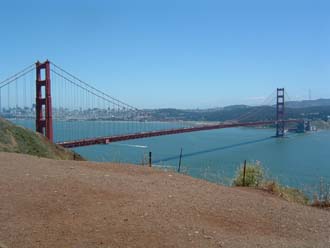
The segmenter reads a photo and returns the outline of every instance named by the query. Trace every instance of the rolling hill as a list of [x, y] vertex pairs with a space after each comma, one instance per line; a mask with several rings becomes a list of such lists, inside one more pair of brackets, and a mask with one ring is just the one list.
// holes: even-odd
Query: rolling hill
[[84, 160], [81, 156], [69, 150], [64, 149], [64, 148], [54, 144], [41, 135], [25, 128], [15, 125], [8, 121], [4, 119], [0, 118], [0, 152], [7, 152], [27, 154], [42, 157], [54, 159], [67, 160]]

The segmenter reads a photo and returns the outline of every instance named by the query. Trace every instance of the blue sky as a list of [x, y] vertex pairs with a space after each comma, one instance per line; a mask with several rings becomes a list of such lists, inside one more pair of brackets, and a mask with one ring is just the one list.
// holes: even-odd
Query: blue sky
[[118, 98], [140, 108], [176, 107], [181, 108], [204, 108], [235, 104], [258, 104], [278, 87], [285, 87], [292, 99], [308, 98], [308, 89], [311, 89], [313, 98], [330, 98], [330, 1], [278, 0], [233, 0], [229, 1], [213, 0], [171, 0], [63, 1], [18, 1], [0, 1], [0, 30], [1, 34], [0, 59], [0, 79], [7, 77], [27, 65], [39, 60], [49, 59], [97, 87]]

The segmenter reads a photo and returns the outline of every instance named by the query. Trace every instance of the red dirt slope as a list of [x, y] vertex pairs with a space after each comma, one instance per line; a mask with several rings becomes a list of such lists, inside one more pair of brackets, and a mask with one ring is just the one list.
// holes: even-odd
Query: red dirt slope
[[104, 247], [251, 247], [330, 247], [330, 212], [290, 203], [269, 194], [254, 190], [224, 187], [186, 176], [142, 167], [101, 163], [50, 160], [25, 155], [0, 153], [0, 246], [11, 248], [48, 247], [75, 247], [79, 248]]

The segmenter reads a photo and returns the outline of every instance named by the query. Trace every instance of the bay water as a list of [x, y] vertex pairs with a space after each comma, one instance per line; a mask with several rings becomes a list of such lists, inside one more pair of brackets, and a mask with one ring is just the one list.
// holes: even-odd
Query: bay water
[[[266, 169], [266, 173], [269, 178], [277, 180], [284, 185], [298, 188], [309, 194], [318, 190], [321, 177], [326, 182], [330, 182], [330, 131], [326, 130], [301, 134], [290, 133], [284, 138], [274, 138], [275, 129], [243, 128], [229, 128], [224, 129], [204, 131], [132, 140], [108, 144], [75, 148], [74, 150], [87, 159], [94, 161], [128, 163], [143, 165], [147, 164], [149, 152], [152, 152], [153, 165], [168, 170], [176, 170], [178, 166], [180, 150], [183, 149], [181, 170], [191, 176], [223, 184], [230, 185], [238, 169], [245, 159], [251, 163], [259, 163]], [[163, 122], [139, 123], [132, 125], [131, 130], [127, 130], [128, 122], [92, 121], [72, 121], [70, 122], [54, 122], [55, 140], [70, 140], [82, 138], [121, 134], [131, 132], [145, 128], [145, 131], [167, 129], [184, 126], [184, 123]], [[17, 124], [34, 129], [34, 120], [13, 120]]]

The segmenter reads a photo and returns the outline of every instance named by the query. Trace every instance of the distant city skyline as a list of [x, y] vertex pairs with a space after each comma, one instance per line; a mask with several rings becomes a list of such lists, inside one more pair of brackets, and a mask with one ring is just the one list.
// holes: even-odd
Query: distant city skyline
[[149, 0], [133, 1], [79, 1], [79, 3], [64, 1], [20, 1], [15, 0], [3, 2], [0, 11], [0, 26], [3, 38], [0, 50], [0, 81], [25, 66], [39, 60], [49, 59], [100, 89], [121, 100], [139, 108], [179, 108], [187, 109], [221, 107], [236, 104], [259, 105], [278, 87], [285, 87], [292, 100], [330, 98], [330, 17], [328, 13], [330, 2], [325, 0], [313, 1], [284, 0], [270, 1], [253, 0], [249, 1], [181, 0], [153, 1]]

